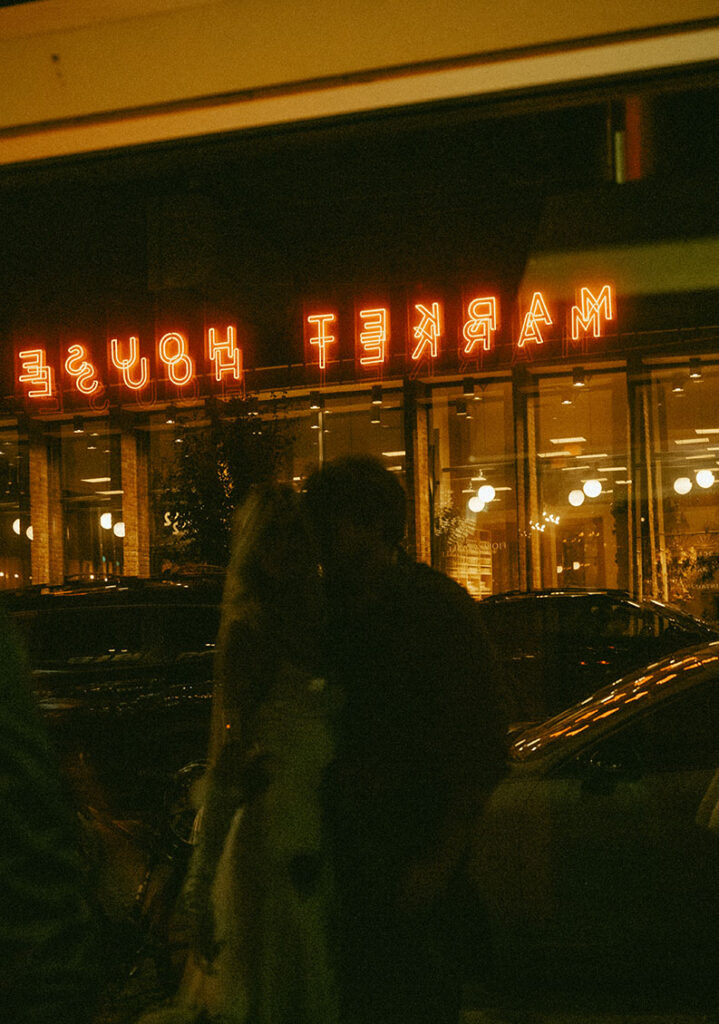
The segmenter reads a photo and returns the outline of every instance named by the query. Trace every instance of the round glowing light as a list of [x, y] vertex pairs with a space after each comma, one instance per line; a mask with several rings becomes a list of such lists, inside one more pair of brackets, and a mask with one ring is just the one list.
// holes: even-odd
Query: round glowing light
[[33, 541], [34, 537], [34, 533], [32, 525], [31, 525], [29, 526], [28, 526], [25, 532], [27, 537], [30, 541]]
[[21, 531], [21, 526], [20, 519], [16, 518], [12, 524], [12, 528], [14, 533], [19, 536]]
[[697, 471], [696, 476], [696, 481], [699, 486], [705, 489], [709, 488], [715, 483], [715, 477], [712, 471], [707, 469]]
[[117, 538], [125, 538], [125, 524], [122, 520], [114, 524], [113, 528], [113, 532]]
[[692, 488], [692, 481], [687, 477], [680, 477], [675, 480], [673, 485], [675, 492], [681, 495], [685, 495], [689, 493]]
[[103, 529], [108, 530], [112, 528], [112, 515], [109, 511], [101, 514], [100, 519], [100, 524]]
[[484, 510], [485, 504], [478, 495], [473, 495], [468, 502], [468, 506], [471, 512], [478, 513]]
[[577, 507], [581, 506], [585, 500], [585, 496], [583, 491], [579, 489], [575, 489], [570, 492], [568, 498], [570, 505]]
[[583, 490], [587, 497], [594, 498], [598, 496], [602, 491], [602, 485], [600, 481], [596, 479], [589, 479], [583, 483]]
[[493, 500], [496, 493], [494, 487], [489, 484], [484, 484], [478, 489], [477, 496], [481, 502], [485, 504]]

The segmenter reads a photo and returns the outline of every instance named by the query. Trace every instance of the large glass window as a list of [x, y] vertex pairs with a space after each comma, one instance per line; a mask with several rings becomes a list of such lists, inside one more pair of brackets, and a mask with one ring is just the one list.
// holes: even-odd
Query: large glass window
[[381, 460], [387, 469], [396, 473], [404, 485], [406, 460], [404, 426], [401, 390], [378, 389], [373, 391], [333, 396], [326, 402], [323, 419], [323, 438], [321, 462], [348, 454], [358, 454], [371, 455]]
[[111, 429], [107, 420], [77, 417], [60, 427], [62, 501], [65, 538], [65, 571], [67, 577], [84, 579], [123, 574], [123, 541], [125, 526], [122, 513], [121, 451], [119, 429]]
[[29, 479], [29, 462], [27, 441], [22, 439], [16, 430], [0, 431], [0, 589], [25, 585], [32, 582], [31, 563], [32, 526], [30, 516]]
[[719, 378], [719, 363], [708, 356], [653, 368], [651, 382], [641, 398], [648, 403], [646, 419], [649, 469], [646, 497], [642, 512], [646, 553], [645, 586], [658, 596], [683, 606], [695, 614], [715, 620], [719, 618]]
[[518, 584], [517, 506], [512, 393], [511, 381], [505, 380], [437, 388], [433, 392], [430, 422], [430, 444], [433, 468], [433, 563], [456, 579], [478, 598], [515, 588]]
[[[285, 396], [218, 406], [221, 423], [202, 406], [174, 408], [153, 414], [143, 428], [148, 434], [149, 468], [151, 573], [171, 573], [180, 567], [206, 570], [208, 565], [226, 565], [229, 537], [221, 538], [238, 501], [237, 488], [245, 494], [246, 486], [268, 474], [300, 490], [308, 476], [326, 461], [348, 453], [375, 455], [405, 484], [406, 462], [402, 389], [377, 389], [339, 393], [314, 392], [293, 398]], [[194, 505], [189, 534], [182, 521], [189, 505]], [[183, 473], [182, 460], [190, 459]]]
[[307, 477], [325, 462], [343, 455], [362, 454], [375, 456], [405, 484], [406, 461], [402, 391], [377, 388], [372, 391], [336, 393], [315, 392], [284, 401], [270, 411], [260, 408], [263, 416], [278, 417], [287, 446], [281, 465], [280, 477], [300, 490]]
[[629, 584], [629, 522], [628, 511], [632, 485], [629, 463], [627, 381], [625, 371], [587, 371], [577, 366], [571, 373], [537, 378], [533, 382], [526, 402], [527, 468], [526, 528], [530, 549], [530, 577], [533, 588], [562, 586], [626, 588]]

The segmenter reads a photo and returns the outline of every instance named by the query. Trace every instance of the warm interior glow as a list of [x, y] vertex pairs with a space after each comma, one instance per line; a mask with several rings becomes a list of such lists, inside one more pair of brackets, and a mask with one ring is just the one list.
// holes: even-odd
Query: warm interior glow
[[715, 483], [715, 477], [713, 471], [706, 469], [697, 471], [695, 479], [698, 485], [704, 489], [710, 488]]
[[598, 496], [602, 491], [602, 483], [597, 479], [593, 478], [584, 482], [583, 486], [583, 490], [587, 497], [594, 498]]

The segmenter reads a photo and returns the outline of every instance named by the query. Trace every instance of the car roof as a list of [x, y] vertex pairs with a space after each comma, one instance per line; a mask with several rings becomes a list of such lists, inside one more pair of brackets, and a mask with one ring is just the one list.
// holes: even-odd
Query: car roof
[[589, 588], [571, 588], [547, 588], [529, 591], [513, 590], [487, 596], [478, 601], [478, 607], [488, 609], [504, 604], [513, 604], [524, 601], [554, 599], [604, 598], [629, 604], [636, 608], [657, 612], [672, 618], [679, 619], [686, 623], [690, 622], [707, 634], [719, 636], [719, 629], [712, 623], [706, 621], [678, 607], [653, 598], [639, 599], [620, 589]]
[[[583, 743], [591, 732], [593, 739], [605, 732], [609, 732], [628, 715], [638, 714], [649, 705], [669, 698], [712, 676], [719, 676], [719, 639], [707, 643], [693, 644], [659, 661], [632, 672], [602, 688], [591, 696], [543, 723], [530, 726], [514, 738], [510, 751], [512, 759], [521, 762], [568, 746], [567, 750]], [[625, 712], [615, 722], [614, 715]]]
[[35, 609], [59, 607], [87, 606], [191, 604], [198, 603], [219, 604], [222, 597], [223, 577], [219, 576], [145, 579], [131, 577], [83, 581], [69, 581], [59, 585], [49, 586], [41, 585], [2, 592], [1, 599], [7, 611], [11, 614]]

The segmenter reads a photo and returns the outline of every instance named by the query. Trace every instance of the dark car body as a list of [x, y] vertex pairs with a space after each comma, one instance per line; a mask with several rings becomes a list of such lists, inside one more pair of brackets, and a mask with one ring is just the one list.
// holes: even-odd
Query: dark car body
[[637, 601], [623, 591], [567, 589], [509, 593], [491, 596], [477, 603], [485, 628], [495, 645], [504, 670], [505, 714], [509, 723], [541, 721], [583, 699], [608, 682], [691, 644], [719, 638], [719, 630], [675, 608], [655, 600]]
[[509, 772], [491, 796], [476, 830], [469, 874], [486, 908], [497, 964], [514, 983], [526, 978], [571, 979], [584, 986], [613, 987], [645, 1001], [676, 998], [717, 1000], [719, 992], [719, 643], [715, 642], [688, 649], [614, 682], [563, 713], [518, 735], [511, 747]]
[[221, 581], [212, 579], [205, 581], [131, 580], [37, 588], [6, 593], [2, 598], [24, 641], [30, 660], [34, 692], [79, 804], [99, 807], [116, 819], [156, 818], [169, 774], [206, 753], [211, 701], [213, 654], [219, 619]]

